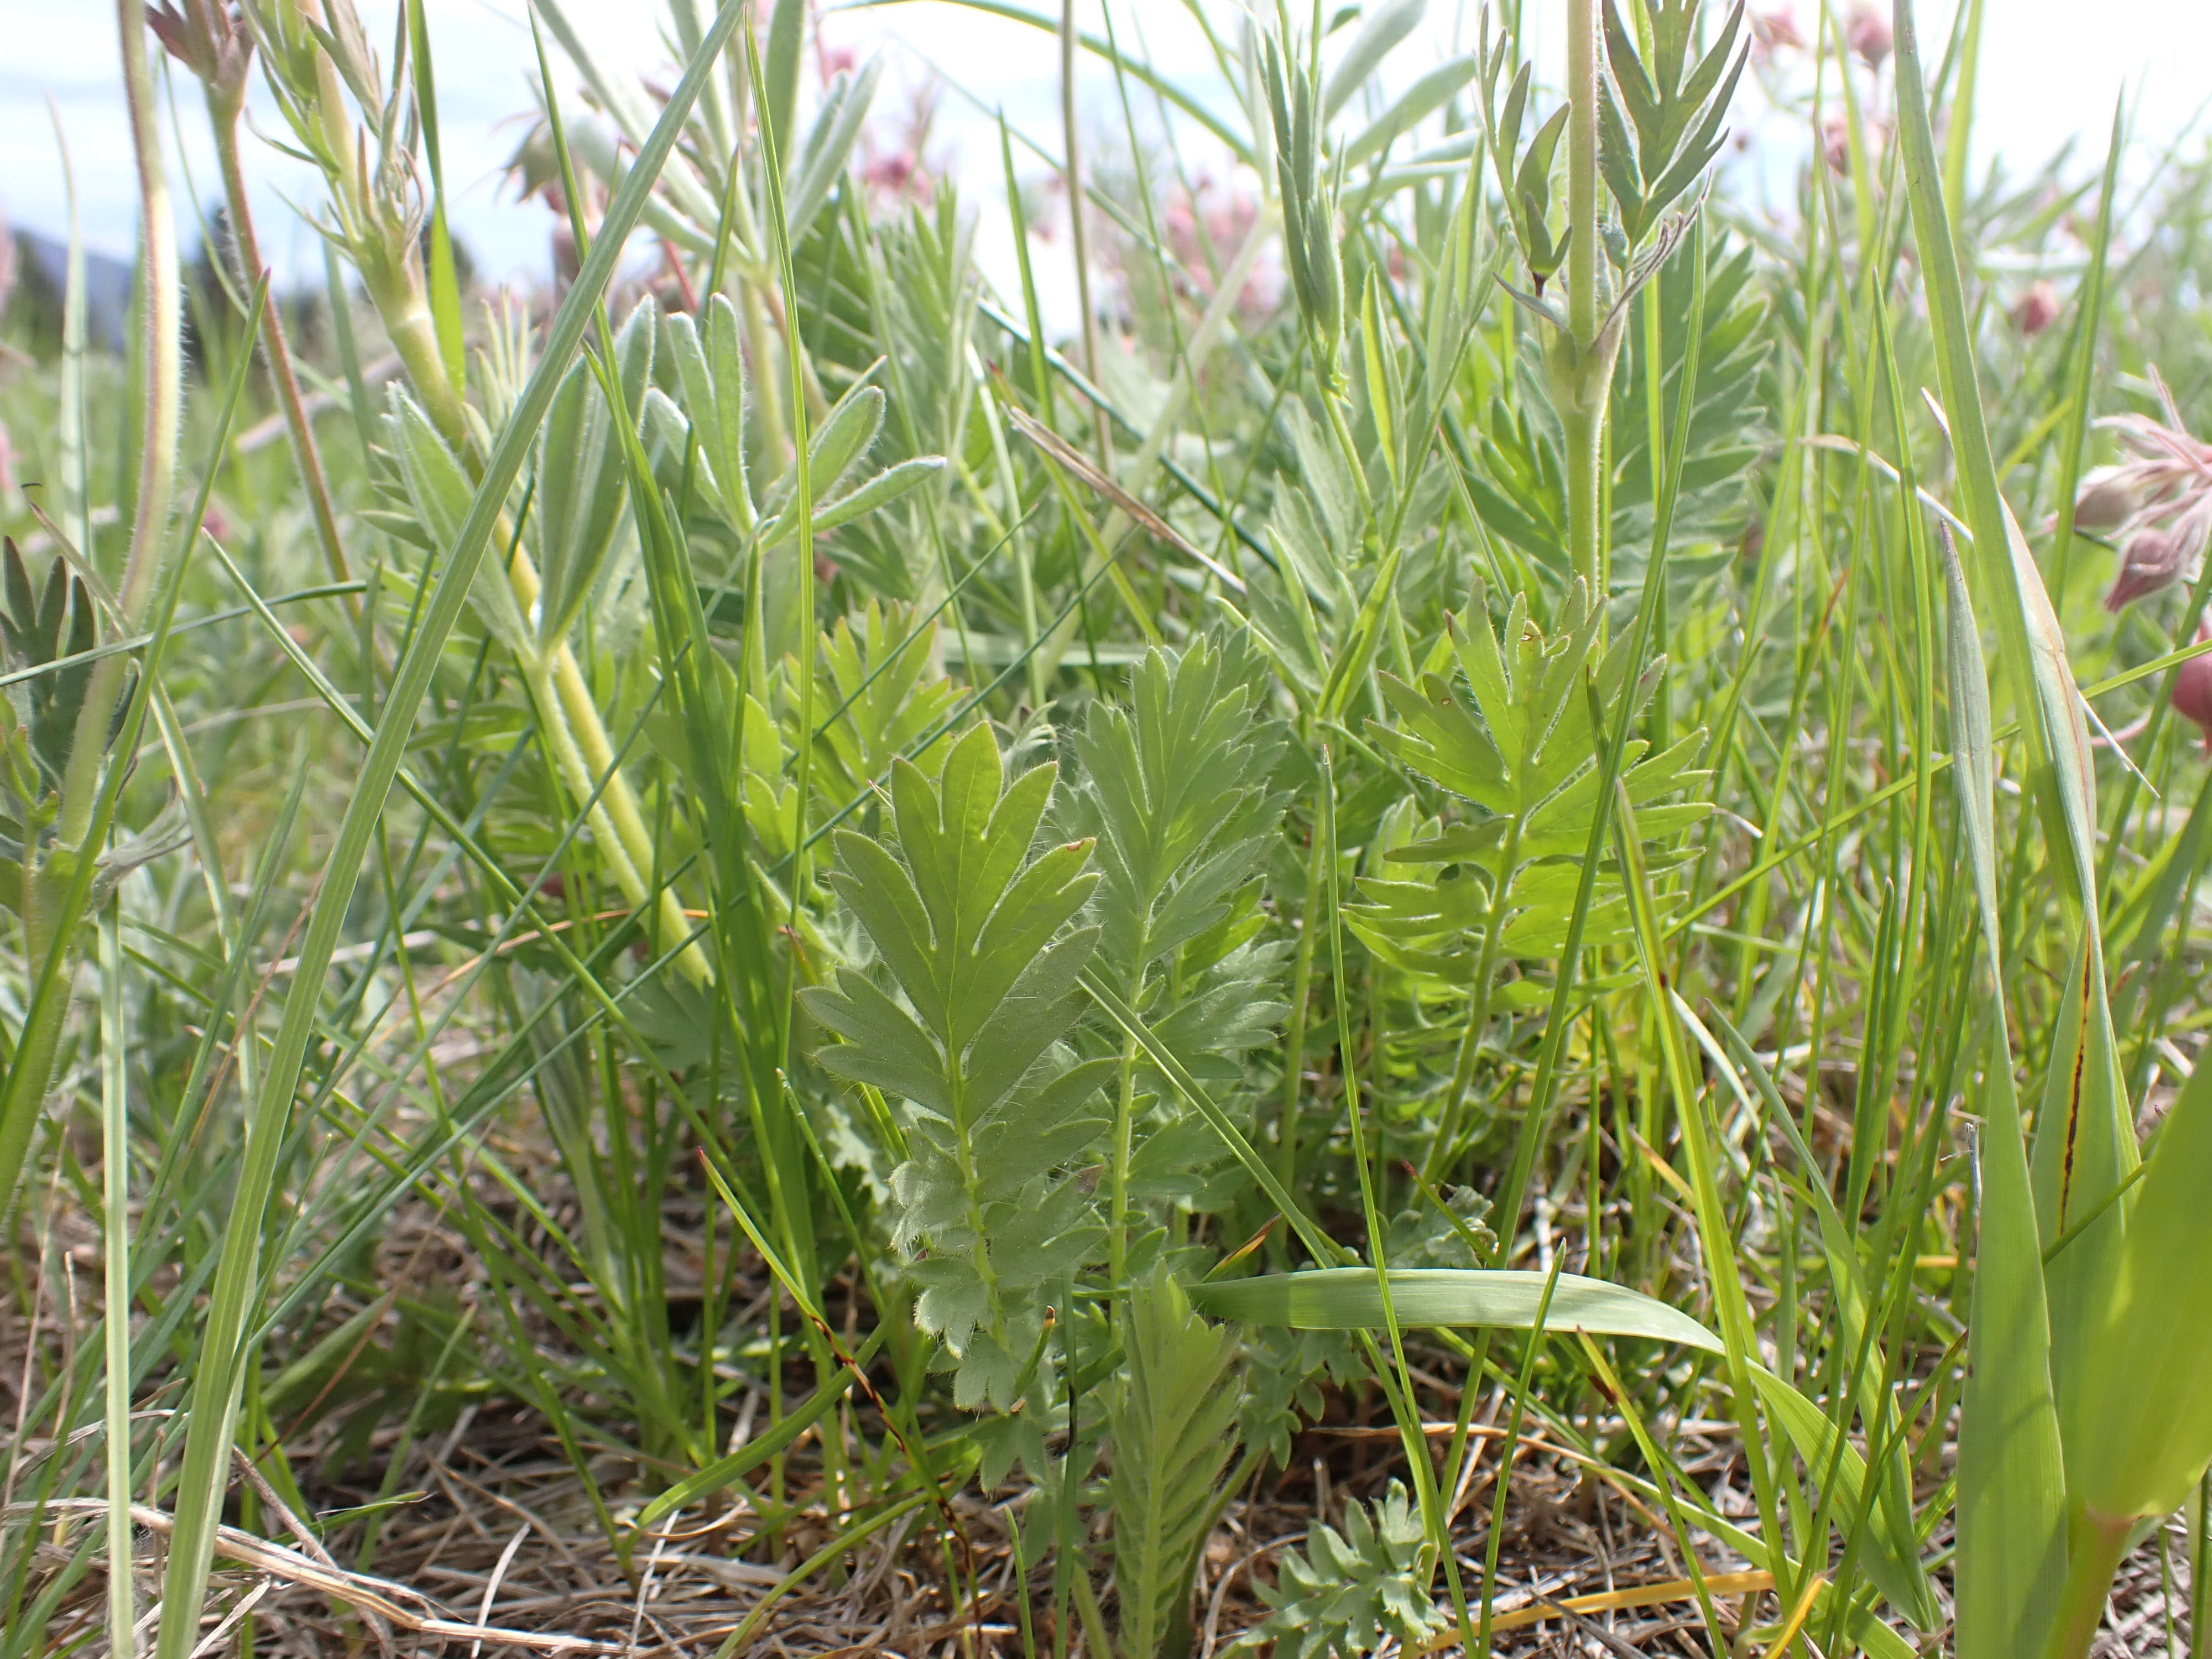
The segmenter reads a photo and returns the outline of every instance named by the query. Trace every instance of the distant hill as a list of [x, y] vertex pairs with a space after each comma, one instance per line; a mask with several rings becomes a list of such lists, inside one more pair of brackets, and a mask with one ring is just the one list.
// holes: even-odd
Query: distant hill
[[[58, 343], [67, 280], [68, 244], [28, 229], [14, 231], [15, 277], [13, 290], [5, 299], [5, 313], [17, 328], [41, 340], [49, 336]], [[88, 345], [94, 349], [120, 353], [125, 349], [135, 269], [130, 261], [88, 251], [84, 257]]]

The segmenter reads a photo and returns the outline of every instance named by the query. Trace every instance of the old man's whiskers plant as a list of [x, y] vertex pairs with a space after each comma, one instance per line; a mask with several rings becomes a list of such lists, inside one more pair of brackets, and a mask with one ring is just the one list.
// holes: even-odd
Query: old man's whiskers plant
[[[1530, 289], [1506, 289], [1539, 321], [1541, 362], [1564, 450], [1569, 568], [1601, 599], [1607, 592], [1602, 466], [1613, 380], [1632, 301], [1671, 257], [1686, 225], [1667, 213], [1703, 175], [1724, 140], [1723, 124], [1749, 48], [1738, 52], [1744, 8], [1739, 0], [1711, 43], [1696, 51], [1699, 0], [1630, 0], [1633, 36], [1611, 0], [1567, 0], [1567, 100], [1539, 125], [1525, 149], [1521, 137], [1532, 101], [1532, 64], [1523, 60], [1499, 94], [1514, 44], [1507, 35], [1490, 40], [1486, 14], [1479, 87], [1490, 156]], [[1565, 225], [1554, 228], [1552, 174], [1563, 131], [1566, 141]], [[1565, 266], [1564, 295], [1546, 292]]]
[[[2157, 1626], [2152, 1536], [2204, 1486], [2212, 1085], [2200, 1059], [2212, 787], [2168, 707], [2199, 707], [2198, 619], [2101, 608], [2069, 556], [2149, 599], [2190, 574], [2204, 531], [2201, 328], [2170, 299], [2199, 288], [2206, 172], [2182, 167], [2144, 228], [2058, 170], [1969, 190], [1981, 3], [1965, 4], [1931, 88], [1909, 14], [1852, 7], [1808, 43], [1769, 7], [1533, 0], [1464, 18], [1467, 55], [1411, 61], [1451, 20], [1409, 0], [1250, 12], [1204, 0], [1199, 67], [1146, 60], [1132, 12], [976, 2], [1066, 53], [1062, 115], [1111, 90], [1122, 134], [1000, 133], [1006, 219], [939, 167], [927, 113], [869, 125], [877, 77], [801, 0], [665, 0], [675, 75], [634, 78], [589, 48], [581, 7], [535, 0], [518, 46], [519, 183], [548, 208], [562, 293], [480, 296], [464, 280], [444, 8], [404, 0], [373, 51], [353, 0], [121, 0], [149, 226], [135, 366], [101, 363], [83, 283], [0, 345], [0, 898], [21, 948], [0, 972], [0, 1176], [21, 1225], [0, 1502], [0, 1656], [311, 1644], [381, 1619], [395, 1639], [754, 1652], [833, 1637], [1098, 1659], [1523, 1650], [1533, 1628], [1719, 1654], [2081, 1659], [2112, 1590], [2135, 1632]], [[149, 40], [204, 84], [233, 228], [185, 287], [165, 240]], [[250, 198], [256, 77], [314, 186], [328, 300], [269, 291]], [[1829, 137], [1802, 172], [1711, 175], [1752, 81], [1780, 125]], [[2027, 534], [2086, 473], [2075, 549]], [[1073, 244], [1092, 304], [1063, 320], [1048, 279]], [[2211, 1539], [2190, 1540], [2200, 1618], [2212, 1615]]]
[[1105, 1126], [1096, 1099], [1114, 1070], [1110, 1060], [1078, 1060], [1064, 1042], [1087, 1006], [1076, 978], [1098, 942], [1096, 927], [1066, 928], [1097, 883], [1085, 842], [1030, 855], [1056, 775], [1047, 764], [1006, 781], [994, 736], [980, 726], [950, 750], [936, 780], [906, 761], [895, 762], [890, 785], [897, 848], [848, 830], [836, 836], [840, 869], [829, 878], [859, 918], [906, 1007], [858, 969], [841, 969], [836, 986], [806, 992], [809, 1011], [848, 1042], [821, 1052], [826, 1067], [908, 1102], [907, 1159], [892, 1175], [897, 1245], [913, 1253], [919, 1322], [959, 1358], [954, 1392], [961, 1405], [1011, 1410], [1032, 1377], [1044, 1333], [1044, 1289], [1091, 1258], [1099, 1237], [1095, 1209], [1066, 1170]]

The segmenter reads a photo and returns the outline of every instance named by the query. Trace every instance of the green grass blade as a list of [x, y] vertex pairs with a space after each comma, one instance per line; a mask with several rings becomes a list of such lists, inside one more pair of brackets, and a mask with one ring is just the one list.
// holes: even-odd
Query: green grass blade
[[2092, 1512], [2108, 1520], [2161, 1517], [2183, 1506], [2212, 1457], [2212, 1228], [2204, 1221], [2205, 1194], [2212, 1188], [2212, 1066], [2193, 1074], [2158, 1132], [2115, 1272], [2105, 1288], [2103, 1317], [2091, 1348], [2081, 1419], [2085, 1443], [2077, 1463], [2079, 1495]]
[[[1380, 1329], [1386, 1324], [1382, 1290], [1374, 1270], [1362, 1267], [1322, 1269], [1206, 1283], [1191, 1288], [1193, 1304], [1215, 1316], [1302, 1329]], [[1400, 1325], [1410, 1328], [1484, 1327], [1532, 1330], [1549, 1274], [1535, 1271], [1405, 1268], [1388, 1271], [1391, 1303]], [[1561, 1273], [1545, 1324], [1550, 1329], [1649, 1339], [1723, 1354], [1721, 1340], [1696, 1320], [1662, 1302], [1619, 1285], [1580, 1275]]]
[[[1869, 1440], [1882, 1450], [1875, 1491], [1877, 1574], [1885, 1596], [1921, 1630], [1937, 1628], [1942, 1617], [1920, 1559], [1911, 1498], [1911, 1474], [1905, 1443], [1885, 1383], [1888, 1370], [1869, 1322], [1875, 1321], [1856, 1236], [1837, 1207], [1821, 1170], [1765, 1067], [1735, 1027], [1714, 1012], [1728, 1048], [1723, 1052], [1686, 1011], [1681, 1015], [1712, 1060], [1738, 1089], [1747, 1074], [1756, 1087], [1766, 1122], [1781, 1132], [1804, 1167], [1827, 1261], [1838, 1325], [1836, 1350], [1855, 1360], [1851, 1388]], [[1833, 1425], [1820, 1417], [1828, 1438], [1808, 1440], [1802, 1424], [1787, 1414], [1795, 1408], [1755, 1373], [1754, 1382], [1818, 1480], [1825, 1480], [1830, 1464]], [[1841, 1493], [1846, 1516], [1865, 1512], [1863, 1480], [1847, 1480]], [[1793, 1385], [1777, 1376], [1775, 1383], [1802, 1401]]]
[[100, 933], [104, 1267], [105, 1422], [109, 1651], [119, 1659], [134, 1659], [136, 1606], [131, 1517], [132, 1468], [131, 1420], [131, 1233], [129, 1205], [130, 1131], [128, 1091], [128, 1028], [118, 902], [112, 899], [101, 912]]
[[[2028, 735], [2028, 768], [2059, 883], [2080, 927], [2031, 1160], [2038, 1219], [2045, 1244], [2063, 1233], [2078, 1213], [2105, 1200], [2139, 1160], [2115, 1050], [2100, 928], [2094, 760], [2061, 627], [2018, 524], [1999, 489], [1980, 392], [1958, 261], [1943, 204], [1910, 0], [1897, 0], [1895, 9], [1899, 131], [1950, 432], [1984, 581], [1992, 595], [2006, 671]], [[2079, 1444], [2078, 1378], [2100, 1314], [2099, 1298], [2125, 1231], [2129, 1204], [2124, 1199], [2057, 1261], [2046, 1284], [2062, 1436]], [[2069, 1451], [2069, 1474], [2080, 1469]]]
[[[1126, 57], [1103, 37], [1079, 32], [1077, 38], [1083, 47], [1155, 93], [1218, 141], [1239, 161], [1252, 165], [1254, 158], [1252, 145], [1199, 97], [1169, 79], [1146, 63]], [[954, 3], [972, 10], [1025, 24], [1054, 34], [1060, 32], [1060, 20], [1004, 0], [954, 0]], [[905, 0], [858, 0], [849, 9], [865, 10], [902, 3]]]
[[640, 1532], [647, 1531], [667, 1516], [723, 1488], [797, 1442], [837, 1405], [879, 1351], [890, 1328], [881, 1323], [854, 1352], [853, 1365], [825, 1378], [823, 1384], [801, 1405], [788, 1412], [775, 1427], [749, 1438], [742, 1447], [674, 1485], [639, 1510], [635, 1525]]
[[2075, 529], [2075, 505], [2094, 391], [2096, 345], [2103, 314], [2106, 279], [2112, 236], [2114, 208], [2125, 128], [2124, 99], [2117, 101], [2090, 251], [2090, 266], [2079, 289], [2075, 334], [2069, 353], [2069, 375], [2072, 384], [2061, 444], [2057, 490], [2057, 526], [2051, 558], [2053, 598], [2063, 611], [2066, 602]]
[[2035, 793], [2054, 844], [2067, 854], [2058, 872], [2094, 933], [2095, 925], [2094, 780], [2087, 736], [2059, 629], [2031, 556], [2001, 492], [1990, 444], [1958, 259], [1948, 224], [1923, 81], [1911, 0], [1894, 0], [1899, 137], [1924, 278], [1944, 409], [1982, 577], [1992, 593], [2006, 681], [2024, 711]]
[[1986, 953], [1986, 1000], [1990, 1011], [1979, 1161], [1980, 1229], [1968, 1329], [1968, 1373], [1960, 1434], [1957, 1508], [1956, 1639], [1959, 1659], [2008, 1659], [2039, 1651], [2065, 1576], [2067, 1552], [2062, 1447], [2051, 1361], [2050, 1322], [2039, 1232], [2004, 1015], [1995, 817], [1995, 758], [1987, 677], [1963, 571], [1946, 533], [1952, 744], [1965, 841]]

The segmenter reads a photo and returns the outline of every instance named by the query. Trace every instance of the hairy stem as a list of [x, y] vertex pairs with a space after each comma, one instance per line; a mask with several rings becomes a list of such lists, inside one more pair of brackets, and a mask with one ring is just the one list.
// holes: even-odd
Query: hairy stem
[[1611, 326], [1601, 326], [1603, 256], [1600, 227], [1599, 173], [1599, 27], [1597, 0], [1570, 0], [1568, 33], [1568, 316], [1567, 337], [1550, 347], [1554, 396], [1565, 434], [1569, 552], [1572, 568], [1601, 603], [1604, 594], [1601, 471], [1606, 410], [1618, 335]]
[[356, 261], [394, 350], [439, 434], [457, 456], [467, 456], [472, 448], [461, 394], [447, 374], [433, 316], [422, 283], [418, 257], [410, 251], [403, 271], [386, 281], [376, 280], [368, 262]]
[[[548, 738], [568, 788], [579, 806], [599, 791], [591, 815], [605, 857], [633, 906], [657, 905], [657, 934], [665, 945], [684, 938], [690, 929], [676, 894], [665, 889], [653, 901], [650, 884], [654, 844], [580, 665], [565, 640], [556, 644], [541, 663], [529, 668]], [[409, 380], [441, 437], [474, 472], [470, 431], [459, 392], [447, 374], [422, 284], [418, 254], [410, 247], [397, 268], [378, 282], [364, 265], [368, 289]], [[513, 527], [502, 521], [495, 534], [514, 550], [504, 570], [523, 612], [527, 616], [540, 597], [540, 578]], [[695, 942], [677, 958], [679, 969], [696, 985], [712, 980], [706, 957]]]
[[1601, 602], [1606, 591], [1600, 519], [1602, 510], [1602, 460], [1604, 427], [1601, 387], [1601, 405], [1594, 410], [1564, 403], [1559, 410], [1565, 443], [1565, 468], [1571, 569]]
[[[580, 665], [565, 640], [554, 645], [529, 671], [543, 727], [571, 797], [580, 807], [599, 792], [590, 814], [596, 836], [625, 896], [640, 909], [653, 902], [656, 910], [654, 934], [664, 949], [691, 931], [679, 899], [672, 889], [652, 890], [655, 842], [624, 774]], [[527, 616], [541, 593], [538, 572], [511, 530], [500, 532], [516, 545], [505, 573], [522, 610]], [[713, 976], [704, 953], [695, 940], [676, 958], [678, 969], [695, 985], [707, 984]]]
[[1125, 1038], [1119, 1073], [1114, 1130], [1113, 1161], [1110, 1179], [1110, 1222], [1109, 1243], [1110, 1282], [1121, 1291], [1127, 1291], [1127, 1236], [1129, 1211], [1128, 1174], [1133, 1153], [1135, 1064], [1139, 1048], [1133, 1036]]
[[[138, 633], [165, 549], [172, 509], [180, 417], [180, 277], [172, 210], [161, 153], [143, 0], [117, 0], [125, 90], [140, 187], [143, 274], [142, 344], [146, 377], [137, 501], [128, 553], [118, 589], [118, 623], [123, 634]], [[108, 730], [126, 672], [127, 656], [118, 653], [95, 663], [76, 722], [63, 783], [58, 831], [61, 845], [75, 848], [90, 827]]]
[[[335, 581], [346, 582], [351, 578], [314, 434], [301, 398], [282, 319], [281, 307], [271, 301], [263, 308], [263, 349], [289, 430], [327, 568]], [[240, 96], [220, 92], [212, 83], [205, 88], [210, 123], [215, 137], [241, 283], [249, 291], [264, 269], [240, 154], [239, 129], [243, 104]], [[358, 614], [359, 599], [349, 594], [348, 608]]]
[[999, 1288], [988, 1248], [988, 1237], [984, 1216], [981, 1174], [975, 1151], [974, 1133], [967, 1096], [967, 1078], [957, 1059], [948, 1067], [949, 1096], [958, 1164], [972, 1242], [969, 1253], [971, 1264], [986, 1291], [989, 1334], [1003, 1342], [1006, 1324], [1000, 1308]]
[[1571, 105], [1567, 130], [1569, 234], [1568, 258], [1570, 324], [1578, 353], [1590, 350], [1598, 330], [1598, 274], [1601, 245], [1599, 233], [1598, 165], [1598, 0], [1571, 0], [1568, 10], [1568, 95]]

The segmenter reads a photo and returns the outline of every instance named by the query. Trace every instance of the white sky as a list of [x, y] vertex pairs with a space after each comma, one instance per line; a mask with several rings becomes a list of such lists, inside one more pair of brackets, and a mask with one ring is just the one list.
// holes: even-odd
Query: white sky
[[[2070, 136], [2099, 156], [2116, 98], [2125, 86], [2140, 96], [2138, 137], [2160, 144], [2183, 131], [2211, 88], [2201, 70], [2212, 58], [2212, 7], [2179, 0], [1989, 0], [1976, 148], [2021, 167], [2043, 159]], [[0, 0], [0, 216], [54, 236], [66, 234], [67, 208], [49, 100], [74, 161], [81, 221], [88, 246], [126, 255], [134, 236], [135, 190], [118, 79], [114, 9], [99, 0]], [[521, 132], [514, 117], [531, 106], [525, 75], [534, 59], [520, 0], [430, 0], [430, 24], [454, 225], [487, 276], [533, 276], [545, 269], [547, 217], [542, 207], [501, 201], [497, 174]], [[1049, 34], [935, 0], [868, 9], [824, 9], [824, 40], [889, 54], [892, 70], [876, 108], [892, 113], [932, 67], [1057, 155], [1057, 51]], [[1121, 38], [1212, 101], [1224, 94], [1182, 0], [1118, 0], [1114, 16]], [[258, 216], [269, 258], [298, 273], [319, 268], [314, 235], [281, 208], [281, 198], [312, 204], [318, 189], [299, 167], [264, 149], [250, 163], [266, 203]], [[611, 64], [645, 70], [665, 60], [653, 0], [564, 0], [569, 14]], [[986, 115], [948, 93], [931, 150], [962, 173], [967, 192], [985, 203], [1002, 198], [995, 131]], [[212, 201], [218, 191], [196, 88], [179, 98], [185, 166], [171, 173], [180, 202]], [[1398, 73], [1415, 73], [1449, 41], [1455, 0], [1432, 0], [1430, 27], [1400, 50]], [[1097, 127], [1118, 120], [1111, 79], [1091, 59], [1086, 101]], [[388, 48], [397, 0], [356, 0], [372, 40]], [[1807, 33], [1818, 0], [1754, 0], [1754, 11], [1793, 10]], [[1938, 40], [1952, 0], [1926, 0], [1923, 40]], [[1000, 216], [983, 214], [986, 268], [1000, 264], [991, 235]], [[1079, 0], [1089, 27], [1098, 28], [1098, 0]], [[1018, 169], [1034, 177], [1043, 167], [1017, 154]], [[1210, 0], [1215, 15], [1230, 15], [1225, 0]], [[1534, 17], [1557, 2], [1535, 0]]]

